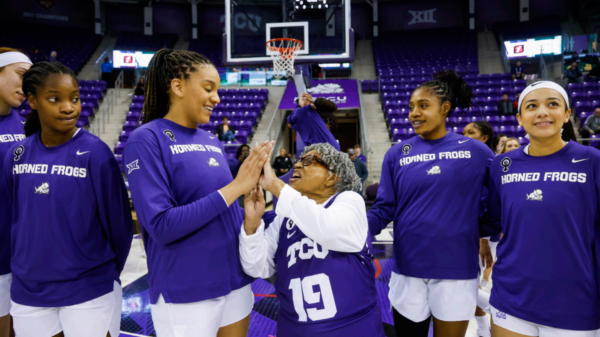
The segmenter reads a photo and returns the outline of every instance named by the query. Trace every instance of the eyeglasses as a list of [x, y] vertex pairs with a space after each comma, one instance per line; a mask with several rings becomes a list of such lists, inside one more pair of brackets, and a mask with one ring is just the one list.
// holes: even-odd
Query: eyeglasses
[[295, 164], [302, 163], [303, 167], [309, 166], [314, 163], [312, 162], [317, 162], [324, 166], [326, 169], [333, 172], [328, 166], [325, 162], [318, 158], [313, 154], [309, 155], [307, 155], [296, 160]]

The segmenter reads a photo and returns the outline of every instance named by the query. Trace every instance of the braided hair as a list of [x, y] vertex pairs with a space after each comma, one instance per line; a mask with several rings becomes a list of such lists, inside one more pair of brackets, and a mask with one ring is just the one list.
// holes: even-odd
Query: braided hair
[[184, 80], [189, 78], [190, 74], [197, 71], [199, 67], [207, 65], [214, 66], [212, 62], [205, 56], [196, 52], [190, 51], [176, 51], [165, 49], [161, 49], [153, 56], [147, 69], [146, 76], [144, 105], [142, 110], [143, 122], [145, 124], [153, 120], [164, 117], [168, 113], [169, 97], [169, 92], [172, 80], [177, 78]]
[[472, 108], [472, 103], [471, 99], [475, 97], [472, 89], [460, 75], [460, 77], [452, 70], [445, 69], [444, 71], [432, 74], [433, 80], [422, 83], [417, 89], [426, 88], [432, 93], [439, 97], [442, 104], [450, 101], [451, 107], [446, 117], [450, 117], [456, 108], [459, 108], [464, 110]]
[[494, 136], [494, 132], [492, 127], [488, 122], [482, 121], [474, 121], [476, 122], [472, 122], [473, 126], [477, 129], [484, 135], [488, 136], [488, 140], [484, 143], [493, 151], [496, 151], [491, 147], [493, 146]]
[[[28, 71], [24, 74], [23, 78], [22, 91], [27, 98], [29, 94], [36, 95], [36, 90], [44, 85], [50, 75], [60, 74], [61, 75], [69, 75], [78, 83], [77, 77], [73, 71], [59, 62], [40, 62], [32, 65]], [[24, 128], [26, 137], [31, 136], [41, 129], [41, 124], [38, 111], [34, 109], [27, 116]]]

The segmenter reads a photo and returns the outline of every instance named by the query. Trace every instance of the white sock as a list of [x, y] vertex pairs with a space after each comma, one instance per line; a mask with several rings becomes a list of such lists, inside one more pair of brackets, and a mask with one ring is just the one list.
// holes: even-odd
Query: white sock
[[487, 315], [487, 314], [484, 316], [477, 316], [475, 317], [477, 322], [478, 328], [477, 332], [478, 336], [486, 337], [490, 337], [491, 336], [489, 324], [489, 319]]
[[490, 296], [490, 294], [489, 294], [484, 291], [480, 289], [478, 290], [477, 301], [477, 306], [487, 313], [491, 313]]

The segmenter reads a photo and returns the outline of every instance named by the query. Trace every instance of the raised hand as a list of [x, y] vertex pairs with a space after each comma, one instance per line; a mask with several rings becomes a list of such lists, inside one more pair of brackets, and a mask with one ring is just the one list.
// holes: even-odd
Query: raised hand
[[265, 211], [265, 201], [262, 188], [257, 185], [246, 194], [245, 193], [244, 200], [245, 213], [244, 222], [245, 230], [247, 235], [250, 235], [254, 234], [260, 225], [262, 216]]
[[314, 101], [313, 96], [307, 93], [304, 93], [299, 97], [298, 104], [301, 107], [307, 106], [306, 105], [310, 104], [312, 108], [316, 110], [316, 108], [314, 104], [313, 105]]
[[263, 169], [263, 173], [260, 178], [259, 181], [260, 186], [265, 190], [271, 192], [275, 197], [279, 197], [279, 194], [285, 183], [276, 176], [270, 164], [270, 160], [273, 150], [271, 150], [269, 154], [269, 159], [265, 163]]
[[234, 181], [220, 190], [228, 205], [230, 205], [238, 198], [252, 189], [257, 183], [265, 163], [269, 158], [269, 154], [272, 150], [274, 142], [266, 141], [260, 145], [256, 144], [254, 148], [246, 159], [242, 164]]

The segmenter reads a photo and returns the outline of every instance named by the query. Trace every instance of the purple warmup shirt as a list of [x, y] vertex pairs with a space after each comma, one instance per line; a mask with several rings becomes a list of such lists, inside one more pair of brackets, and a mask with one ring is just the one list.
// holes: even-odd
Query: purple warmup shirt
[[[600, 328], [600, 298], [599, 294], [600, 248], [600, 152], [595, 148], [569, 142], [565, 147], [552, 155], [537, 157], [526, 154], [522, 148], [498, 156], [492, 163], [490, 174], [488, 217], [495, 224], [500, 217], [503, 236], [497, 250], [498, 257], [492, 276], [494, 286], [492, 290], [490, 303], [499, 310], [526, 321], [561, 329], [574, 330], [594, 330]], [[495, 322], [504, 318], [494, 317]]]
[[[15, 143], [25, 139], [24, 130], [24, 125], [25, 119], [12, 111], [7, 115], [0, 116], [0, 160], [4, 160], [7, 152]], [[12, 210], [9, 202], [0, 202], [0, 275], [11, 273], [10, 264], [10, 227]], [[4, 196], [5, 186], [5, 181], [3, 171], [3, 165], [0, 165], [0, 193]]]
[[[326, 250], [306, 236], [300, 229], [293, 224], [293, 220], [284, 217], [280, 230], [278, 245], [274, 260], [277, 265], [277, 278], [274, 285], [280, 304], [280, 308], [277, 325], [278, 335], [289, 337], [367, 336], [372, 337], [384, 337], [381, 313], [377, 304], [377, 295], [374, 282], [375, 274], [370, 236], [368, 236], [363, 250], [358, 253], [346, 253]], [[302, 298], [296, 299], [296, 295], [304, 293], [304, 301], [314, 304], [304, 308], [302, 303], [297, 311], [295, 302], [303, 303]], [[339, 193], [325, 205], [325, 209], [333, 204]], [[314, 292], [314, 300], [307, 296]], [[305, 255], [312, 256], [308, 259]]]
[[[426, 140], [417, 136], [394, 146], [386, 153], [382, 169], [381, 180], [374, 205], [367, 214], [371, 234], [376, 235], [392, 221], [394, 228], [394, 256], [396, 263], [393, 267], [393, 271], [399, 274], [419, 278], [446, 279], [475, 279], [479, 272], [478, 258], [480, 233], [479, 224], [480, 205], [483, 187], [487, 184], [489, 169], [494, 154], [485, 144], [455, 133], [449, 133], [439, 140]], [[488, 236], [484, 229], [481, 236]]]
[[339, 151], [341, 150], [339, 144], [325, 124], [321, 117], [309, 104], [304, 107], [295, 109], [289, 117], [288, 115], [288, 121], [291, 125], [292, 129], [297, 131], [300, 135], [305, 147], [317, 143], [329, 143]]
[[220, 141], [213, 135], [203, 130], [187, 128], [165, 119], [157, 119], [136, 129], [129, 138], [124, 154], [124, 160], [135, 210], [139, 217], [148, 259], [150, 294], [151, 303], [156, 304], [160, 294], [167, 303], [191, 303], [224, 296], [251, 283], [253, 279], [244, 273], [239, 258], [239, 234], [243, 221], [243, 215], [237, 201], [228, 207], [218, 190], [232, 182], [232, 175]]
[[40, 307], [61, 307], [83, 303], [111, 292], [124, 266], [131, 246], [133, 231], [128, 194], [117, 161], [108, 146], [97, 137], [82, 129], [73, 138], [58, 146], [46, 147], [41, 143], [39, 131], [11, 148], [4, 160], [4, 172], [9, 201], [13, 207], [11, 230], [11, 266], [13, 278], [11, 289], [11, 299], [18, 304]]

